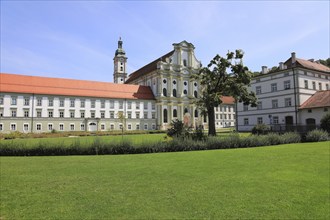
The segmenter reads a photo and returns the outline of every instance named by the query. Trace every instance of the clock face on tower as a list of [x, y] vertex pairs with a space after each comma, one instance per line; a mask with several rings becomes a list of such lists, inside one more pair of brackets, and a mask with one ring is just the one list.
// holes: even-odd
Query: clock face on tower
[[124, 61], [124, 58], [121, 58], [119, 59], [121, 63], [122, 62]]

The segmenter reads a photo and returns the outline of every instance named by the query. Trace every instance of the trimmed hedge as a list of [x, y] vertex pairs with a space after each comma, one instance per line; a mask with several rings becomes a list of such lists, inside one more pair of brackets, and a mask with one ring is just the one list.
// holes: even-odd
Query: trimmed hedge
[[147, 153], [170, 152], [184, 151], [203, 150], [220, 149], [243, 148], [253, 147], [274, 145], [290, 143], [296, 143], [300, 142], [300, 136], [296, 133], [287, 133], [283, 135], [275, 134], [273, 133], [265, 135], [253, 135], [246, 137], [240, 137], [238, 134], [234, 133], [225, 137], [211, 137], [203, 141], [198, 141], [190, 139], [181, 140], [177, 139], [170, 141], [164, 141], [156, 143], [148, 143], [140, 147], [134, 147], [132, 143], [128, 141], [118, 143], [110, 142], [105, 142], [96, 136], [93, 143], [88, 146], [81, 146], [79, 139], [73, 143], [68, 147], [63, 147], [61, 143], [52, 144], [41, 142], [33, 147], [27, 147], [24, 143], [18, 144], [11, 141], [4, 141], [0, 142], [0, 156], [44, 156], [67, 155], [94, 155], [117, 154], [134, 154]]

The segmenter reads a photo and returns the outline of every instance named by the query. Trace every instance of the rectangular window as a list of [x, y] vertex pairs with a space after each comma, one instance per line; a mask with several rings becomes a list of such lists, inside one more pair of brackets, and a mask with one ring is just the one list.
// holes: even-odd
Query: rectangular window
[[42, 117], [42, 112], [41, 111], [37, 111], [37, 117], [40, 118]]
[[37, 106], [42, 106], [42, 98], [37, 98]]
[[155, 110], [155, 105], [156, 104], [152, 103], [152, 110]]
[[308, 89], [308, 80], [304, 80], [304, 88], [307, 89]]
[[0, 131], [3, 131], [3, 124], [0, 124]]
[[261, 86], [257, 86], [256, 88], [256, 92], [257, 96], [259, 94], [261, 94]]
[[145, 112], [144, 115], [144, 119], [147, 119], [148, 117], [148, 113]]
[[70, 118], [74, 118], [75, 116], [75, 112], [74, 111], [70, 111]]
[[278, 100], [276, 99], [277, 100], [272, 100], [272, 108], [278, 108]]
[[53, 106], [53, 99], [48, 99], [48, 106], [51, 107]]
[[24, 132], [28, 132], [29, 130], [29, 124], [24, 124], [23, 127]]
[[319, 90], [322, 90], [322, 83], [319, 83]]
[[10, 124], [11, 130], [12, 131], [16, 131], [16, 124]]
[[105, 124], [101, 124], [101, 130], [105, 130]]
[[70, 107], [75, 107], [75, 99], [70, 99]]
[[271, 92], [276, 92], [277, 90], [277, 83], [272, 83], [271, 86]]
[[258, 117], [257, 120], [258, 125], [259, 124], [263, 124], [263, 118], [262, 117]]
[[29, 117], [29, 110], [25, 110], [24, 113], [24, 117]]
[[128, 124], [127, 129], [130, 130], [132, 129], [132, 125], [130, 124]]
[[273, 119], [273, 124], [278, 124], [279, 123], [279, 119], [278, 116], [274, 116]]
[[105, 112], [101, 112], [101, 118], [105, 118]]
[[130, 119], [132, 118], [132, 113], [130, 112], [127, 113], [127, 118]]
[[132, 109], [132, 102], [128, 101], [130, 102], [127, 102], [127, 109]]
[[53, 117], [53, 111], [49, 111], [48, 113], [48, 117], [51, 118]]
[[4, 103], [4, 98], [2, 97], [0, 97], [0, 105], [3, 105]]
[[11, 97], [11, 105], [17, 105], [17, 97]]
[[148, 130], [148, 124], [144, 124], [144, 130]]
[[136, 112], [136, 118], [139, 119], [140, 119], [140, 113], [138, 112]]
[[316, 90], [316, 84], [314, 80], [312, 83], [313, 90]]
[[53, 130], [53, 124], [48, 124], [48, 130], [51, 131]]
[[105, 108], [105, 100], [101, 100], [101, 108]]
[[243, 107], [243, 111], [248, 111], [248, 105], [244, 104]]
[[308, 113], [312, 113], [312, 109], [308, 109]]
[[136, 130], [140, 130], [140, 124], [136, 124]]
[[39, 131], [43, 128], [42, 127], [41, 124], [37, 124], [36, 126], [36, 130]]
[[81, 111], [83, 112], [80, 112], [80, 116], [81, 118], [85, 118], [85, 112]]
[[231, 119], [231, 114], [228, 114], [228, 119]]
[[30, 98], [29, 97], [25, 97], [24, 100], [24, 104], [25, 106], [29, 106], [30, 100]]
[[60, 111], [59, 113], [59, 117], [62, 118], [64, 118], [64, 111]]
[[64, 124], [59, 124], [59, 130], [62, 131], [64, 130]]
[[244, 125], [249, 125], [249, 119], [248, 118], [244, 118]]
[[153, 111], [152, 115], [152, 119], [155, 119], [155, 113]]
[[114, 109], [114, 101], [112, 100], [110, 100], [110, 109]]
[[114, 124], [110, 124], [110, 130], [114, 130]]
[[123, 129], [123, 125], [121, 124], [119, 124], [119, 129], [122, 130]]
[[227, 112], [227, 108], [228, 107], [224, 106], [224, 112]]
[[285, 107], [290, 107], [291, 105], [291, 98], [285, 98]]
[[156, 125], [154, 124], [152, 124], [152, 130], [156, 130]]
[[85, 108], [85, 100], [81, 99], [80, 102], [80, 106], [81, 108]]
[[329, 84], [326, 84], [326, 90], [329, 90]]
[[140, 108], [140, 102], [136, 102], [136, 109], [139, 110]]
[[95, 100], [91, 100], [91, 108], [95, 108]]
[[80, 124], [80, 129], [81, 131], [85, 131], [85, 124]]
[[91, 118], [95, 118], [95, 112], [91, 112]]
[[110, 111], [110, 119], [114, 119], [114, 111]]
[[59, 104], [60, 107], [64, 107], [64, 99], [60, 99]]
[[11, 112], [12, 114], [11, 115], [12, 117], [16, 117], [17, 115], [17, 111], [16, 110], [12, 110]]
[[284, 81], [284, 89], [287, 90], [291, 88], [290, 80], [286, 80], [288, 81]]
[[260, 101], [258, 102], [257, 103], [257, 109], [260, 110], [262, 109], [262, 102]]
[[75, 130], [75, 128], [74, 124], [70, 124], [70, 130], [73, 131]]
[[123, 109], [123, 101], [119, 101], [119, 109]]
[[148, 108], [148, 103], [144, 103], [144, 110], [147, 110]]

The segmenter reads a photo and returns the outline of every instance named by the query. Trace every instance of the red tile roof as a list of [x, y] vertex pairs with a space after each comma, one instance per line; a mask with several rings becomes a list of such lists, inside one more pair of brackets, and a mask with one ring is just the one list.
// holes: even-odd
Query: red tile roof
[[233, 97], [229, 96], [223, 96], [221, 97], [222, 103], [223, 104], [234, 104], [235, 103], [235, 99]]
[[307, 100], [301, 105], [299, 109], [315, 108], [330, 107], [330, 90], [325, 90], [323, 91], [318, 91], [315, 93]]
[[[311, 61], [298, 58], [296, 58], [296, 66], [299, 67], [299, 66], [302, 67], [309, 69], [325, 72], [330, 73], [330, 68], [322, 64], [314, 62]], [[285, 63], [285, 64], [287, 67], [288, 68], [292, 68], [292, 58], [289, 58]]]
[[155, 99], [151, 89], [147, 86], [134, 85], [118, 84], [103, 82], [89, 81], [58, 78], [53, 78], [34, 76], [18, 75], [14, 74], [0, 73], [0, 92], [24, 93], [33, 94], [56, 95], [72, 96], [95, 97], [109, 98], [128, 99]]
[[167, 58], [173, 55], [174, 51], [174, 50], [170, 52], [157, 59], [150, 63], [144, 66], [138, 70], [129, 75], [129, 77], [126, 81], [125, 83], [129, 83], [136, 79], [140, 77], [157, 69], [157, 63], [162, 60], [163, 61]]

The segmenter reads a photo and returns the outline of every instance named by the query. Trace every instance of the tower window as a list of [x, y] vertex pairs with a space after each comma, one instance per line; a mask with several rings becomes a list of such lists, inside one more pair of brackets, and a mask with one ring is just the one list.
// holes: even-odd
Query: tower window
[[185, 58], [183, 61], [183, 65], [186, 66], [187, 66], [187, 60]]
[[184, 110], [185, 115], [187, 112], [188, 114], [188, 109], [186, 107]]
[[167, 96], [167, 89], [165, 87], [163, 90], [163, 96]]
[[120, 71], [123, 71], [123, 67], [120, 67]]
[[176, 85], [176, 81], [174, 80], [173, 79], [173, 84]]
[[165, 85], [167, 81], [166, 80], [165, 78], [163, 81], [163, 82]]
[[177, 117], [177, 109], [174, 109], [173, 112], [173, 117]]
[[194, 93], [194, 97], [197, 98], [198, 94], [198, 93], [195, 89]]
[[163, 111], [164, 119], [164, 123], [167, 123], [168, 121], [167, 113], [167, 109], [164, 109]]
[[187, 90], [184, 90], [184, 94], [187, 95]]
[[199, 110], [195, 109], [195, 114], [194, 112], [196, 119], [198, 116], [198, 111]]
[[173, 89], [173, 97], [177, 97], [177, 94], [176, 89]]
[[187, 82], [185, 80], [184, 85], [185, 86], [187, 86]]

